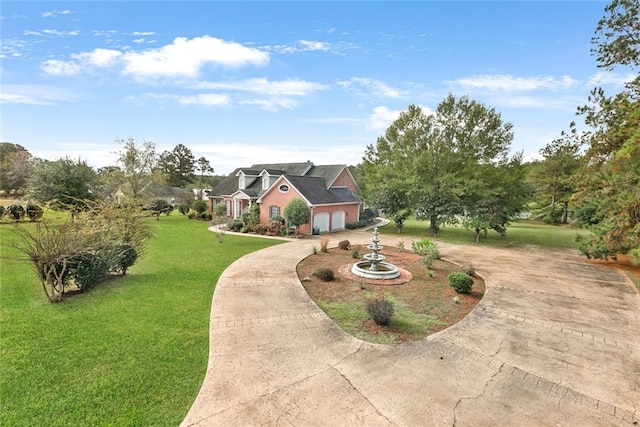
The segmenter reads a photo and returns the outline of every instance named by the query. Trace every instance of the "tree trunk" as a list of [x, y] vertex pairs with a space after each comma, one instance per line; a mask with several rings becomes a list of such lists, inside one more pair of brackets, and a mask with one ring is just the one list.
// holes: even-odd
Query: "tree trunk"
[[564, 201], [563, 212], [563, 217], [562, 222], [563, 224], [567, 224], [568, 222], [568, 201]]

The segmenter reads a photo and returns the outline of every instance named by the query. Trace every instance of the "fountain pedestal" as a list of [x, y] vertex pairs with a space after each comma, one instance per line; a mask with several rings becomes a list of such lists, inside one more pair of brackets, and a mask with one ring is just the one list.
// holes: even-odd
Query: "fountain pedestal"
[[384, 261], [386, 257], [378, 252], [384, 248], [379, 245], [379, 232], [377, 227], [373, 229], [372, 243], [366, 247], [371, 250], [371, 253], [363, 255], [364, 260], [356, 263], [352, 266], [351, 272], [357, 276], [369, 279], [378, 279], [382, 280], [387, 279], [394, 279], [400, 276], [400, 270], [394, 265]]

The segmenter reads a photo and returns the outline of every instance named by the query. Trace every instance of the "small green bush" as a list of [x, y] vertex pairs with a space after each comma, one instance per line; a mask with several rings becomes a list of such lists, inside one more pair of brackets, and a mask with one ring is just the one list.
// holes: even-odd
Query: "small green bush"
[[356, 245], [351, 248], [351, 257], [355, 259], [359, 259], [360, 257], [360, 252], [362, 248], [361, 245]]
[[17, 204], [11, 204], [13, 205], [9, 205], [6, 209], [7, 213], [13, 220], [18, 221], [22, 219], [25, 214], [25, 210], [24, 209], [21, 205]]
[[183, 203], [178, 206], [178, 208], [179, 212], [183, 215], [187, 215], [189, 212], [190, 208], [190, 204], [186, 203]]
[[377, 325], [385, 326], [388, 325], [394, 313], [394, 308], [392, 303], [388, 301], [383, 298], [375, 298], [369, 300], [366, 305], [366, 310], [369, 315]]
[[190, 211], [189, 211], [187, 215], [187, 218], [190, 219], [195, 219], [197, 216], [196, 212]]
[[333, 281], [335, 278], [334, 273], [331, 269], [327, 268], [317, 268], [313, 273], [313, 275], [322, 281], [326, 282]]
[[127, 269], [135, 263], [138, 257], [138, 253], [132, 245], [126, 244], [122, 244], [118, 249], [118, 253], [117, 262], [115, 270], [121, 272], [122, 275], [126, 275]]
[[228, 229], [235, 232], [239, 232], [243, 227], [244, 224], [243, 224], [242, 220], [236, 219], [229, 222], [228, 227]]
[[433, 265], [433, 261], [440, 258], [439, 248], [438, 248], [437, 244], [433, 242], [428, 239], [424, 239], [420, 241], [416, 241], [412, 243], [412, 250], [417, 254], [422, 256], [422, 261], [429, 269]]
[[41, 218], [42, 218], [44, 212], [43, 208], [38, 205], [30, 203], [29, 202], [26, 206], [26, 213], [29, 218], [32, 222], [34, 222]]
[[350, 250], [351, 247], [350, 244], [349, 240], [343, 240], [338, 243], [338, 245], [339, 249], [344, 250]]
[[455, 272], [448, 275], [448, 279], [449, 285], [455, 289], [459, 293], [469, 293], [471, 290], [474, 282], [472, 277], [467, 274], [463, 272]]
[[206, 211], [207, 209], [207, 204], [205, 201], [201, 200], [196, 200], [192, 205], [193, 210], [194, 210], [199, 214]]
[[219, 217], [225, 216], [227, 212], [227, 208], [225, 203], [217, 203], [214, 207], [214, 212], [216, 216], [221, 216]]
[[110, 273], [109, 256], [108, 251], [83, 251], [74, 255], [72, 261], [73, 264], [72, 273], [76, 286], [83, 291], [88, 289], [106, 278]]

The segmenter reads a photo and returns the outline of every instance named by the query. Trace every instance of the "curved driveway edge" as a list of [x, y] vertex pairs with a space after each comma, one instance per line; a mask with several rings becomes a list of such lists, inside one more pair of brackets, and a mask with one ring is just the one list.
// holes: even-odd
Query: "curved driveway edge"
[[[311, 300], [296, 276], [296, 264], [311, 253], [315, 240], [299, 240], [268, 248], [243, 257], [227, 268], [217, 283], [212, 305], [209, 361], [205, 381], [182, 426], [312, 425], [483, 426], [607, 426], [640, 424], [640, 295], [626, 276], [615, 269], [589, 263], [574, 255], [439, 244], [444, 257], [456, 263], [471, 263], [485, 280], [487, 290], [481, 303], [461, 322], [422, 341], [390, 346], [370, 344], [347, 335]], [[371, 238], [367, 232], [344, 232], [331, 236], [333, 246], [343, 239], [367, 245]], [[395, 245], [399, 239], [384, 235], [382, 244]]]

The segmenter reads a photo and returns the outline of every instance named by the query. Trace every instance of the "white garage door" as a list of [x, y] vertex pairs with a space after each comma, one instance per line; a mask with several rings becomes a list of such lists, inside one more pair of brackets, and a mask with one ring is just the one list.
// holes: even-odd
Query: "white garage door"
[[323, 212], [324, 213], [319, 213], [315, 215], [314, 216], [314, 228], [320, 229], [319, 230], [320, 234], [321, 233], [330, 231], [329, 230], [329, 213]]
[[345, 212], [343, 211], [337, 211], [332, 214], [331, 221], [331, 229], [332, 231], [341, 230], [345, 228]]

